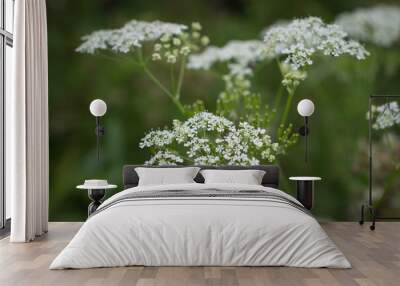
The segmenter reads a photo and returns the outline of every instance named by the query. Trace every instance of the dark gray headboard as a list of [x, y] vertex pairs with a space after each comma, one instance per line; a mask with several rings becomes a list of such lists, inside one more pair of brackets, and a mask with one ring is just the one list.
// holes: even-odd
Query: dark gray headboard
[[[254, 169], [267, 171], [262, 180], [262, 185], [268, 187], [278, 188], [279, 184], [279, 170], [278, 166], [274, 165], [260, 165], [258, 166], [250, 166], [246, 167], [240, 166], [221, 166], [217, 167], [213, 166], [197, 166], [203, 169], [209, 169], [232, 170], [239, 170]], [[124, 189], [135, 187], [138, 185], [139, 178], [135, 170], [136, 167], [156, 167], [160, 168], [165, 167], [183, 167], [181, 166], [154, 166], [132, 165], [124, 165], [123, 170], [123, 183]], [[196, 176], [195, 181], [199, 183], [203, 183], [204, 179], [200, 173]]]

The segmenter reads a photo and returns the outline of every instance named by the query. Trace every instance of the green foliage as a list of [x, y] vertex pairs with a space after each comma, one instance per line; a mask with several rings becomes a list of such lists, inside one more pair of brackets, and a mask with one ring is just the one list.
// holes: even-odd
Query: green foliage
[[293, 131], [293, 126], [294, 125], [290, 124], [286, 127], [282, 125], [279, 127], [278, 132], [279, 136], [278, 137], [278, 142], [281, 149], [282, 154], [286, 154], [286, 150], [298, 142], [299, 135], [298, 133]]
[[216, 113], [219, 115], [224, 116], [236, 122], [245, 121], [256, 127], [268, 128], [274, 115], [274, 111], [271, 111], [267, 104], [263, 104], [261, 94], [252, 91], [251, 80], [241, 75], [226, 75], [223, 77], [225, 84], [225, 90], [220, 93], [217, 100], [217, 106]]
[[198, 113], [202, 112], [206, 110], [204, 103], [202, 100], [196, 100], [194, 103], [185, 105], [184, 107], [185, 109], [185, 115], [186, 117], [190, 117]]
[[[276, 111], [271, 111], [268, 105], [263, 103], [260, 93], [253, 93], [250, 75], [254, 74], [250, 65], [254, 61], [270, 61], [262, 52], [262, 41], [234, 41], [222, 49], [213, 47], [205, 51], [203, 55], [197, 55], [197, 65], [210, 67], [214, 61], [237, 61], [228, 65], [230, 73], [222, 77], [225, 82], [225, 90], [218, 95], [216, 113], [222, 118], [231, 120], [241, 128], [247, 128], [254, 131], [254, 136], [258, 132], [262, 132], [264, 139], [259, 139], [260, 145], [252, 141], [248, 142], [233, 130], [229, 135], [235, 138], [245, 145], [247, 153], [236, 154], [234, 159], [225, 160], [226, 155], [218, 158], [218, 154], [230, 153], [220, 147], [232, 148], [232, 146], [220, 144], [226, 139], [212, 140], [215, 135], [204, 132], [199, 144], [206, 140], [209, 145], [202, 151], [210, 153], [196, 155], [206, 159], [200, 162], [211, 164], [224, 163], [237, 164], [260, 163], [262, 159], [271, 162], [275, 161], [277, 154], [286, 154], [286, 149], [296, 143], [296, 136], [291, 134], [291, 126], [285, 129], [281, 127], [276, 135], [282, 144], [272, 143], [269, 136], [263, 135], [268, 131], [274, 133], [271, 123]], [[209, 44], [209, 37], [200, 34], [202, 28], [199, 22], [192, 23], [190, 30], [186, 31], [186, 26], [158, 21], [149, 22], [133, 20], [116, 30], [97, 31], [83, 38], [83, 44], [77, 48], [78, 52], [91, 54], [109, 49], [116, 53], [111, 58], [120, 54], [130, 53], [137, 56], [137, 60], [132, 62], [142, 69], [149, 79], [167, 95], [185, 117], [196, 118], [196, 114], [208, 114], [200, 113], [206, 109], [202, 100], [198, 99], [193, 104], [183, 104], [181, 98], [181, 89], [185, 74], [187, 58], [191, 53], [200, 51], [200, 47]], [[294, 70], [289, 65], [281, 64], [277, 61], [283, 77], [282, 84], [288, 90], [289, 95], [281, 125], [285, 125], [288, 109], [295, 91], [301, 80], [306, 78], [305, 72]], [[187, 160], [183, 160], [178, 147], [174, 149], [170, 146], [160, 146], [156, 147], [166, 147], [156, 150], [149, 162], [156, 164], [175, 163], [187, 163]], [[152, 48], [151, 60], [170, 65], [170, 85], [163, 83], [161, 79], [150, 70], [144, 44], [150, 44]], [[267, 149], [273, 146], [274, 154], [265, 153], [260, 149], [263, 143]], [[168, 129], [158, 132], [149, 134], [163, 135], [168, 134]], [[180, 62], [177, 77], [174, 65]], [[155, 146], [147, 146], [153, 150]], [[241, 149], [240, 145], [234, 148]], [[217, 151], [214, 155], [211, 150]], [[254, 150], [253, 145], [258, 147]], [[158, 142], [156, 138], [152, 140]]]
[[165, 60], [166, 63], [173, 64], [177, 63], [180, 58], [184, 62], [190, 53], [199, 51], [202, 46], [208, 45], [209, 41], [208, 37], [204, 35], [201, 35], [201, 25], [198, 23], [192, 23], [190, 31], [180, 34], [176, 35], [168, 34], [164, 34], [154, 45], [153, 49], [152, 60], [155, 61]]
[[[133, 18], [151, 21], [156, 19], [189, 24], [193, 19], [200, 22], [214, 44], [220, 46], [233, 39], [253, 39], [258, 37], [261, 30], [280, 19], [288, 19], [317, 15], [330, 22], [340, 13], [356, 8], [360, 4], [353, 1], [327, 1], [307, 0], [292, 6], [293, 2], [253, 1], [246, 2], [226, 1], [166, 1], [68, 1], [47, 1], [49, 52], [50, 171], [50, 221], [81, 221], [86, 219], [88, 199], [85, 192], [74, 190], [75, 186], [90, 178], [103, 178], [122, 186], [121, 167], [129, 163], [142, 163], [151, 156], [151, 150], [138, 148], [140, 140], [148, 130], [169, 125], [173, 117], [184, 120], [200, 110], [217, 110], [215, 105], [224, 83], [212, 72], [192, 72], [187, 74], [181, 87], [181, 102], [185, 110], [197, 100], [205, 102], [183, 115], [167, 95], [146, 77], [141, 66], [136, 64], [137, 56], [130, 54], [118, 60], [101, 57], [96, 58], [75, 53], [74, 49], [79, 45], [81, 36], [96, 29], [118, 27]], [[355, 173], [354, 163], [359, 151], [359, 142], [368, 138], [366, 116], [369, 94], [398, 94], [400, 89], [399, 72], [400, 55], [397, 44], [391, 48], [378, 48], [368, 45], [371, 56], [361, 63], [348, 58], [318, 60], [318, 65], [307, 71], [307, 79], [298, 86], [293, 101], [287, 112], [287, 121], [293, 123], [293, 131], [302, 125], [302, 119], [297, 113], [295, 107], [298, 99], [311, 98], [317, 107], [315, 113], [310, 119], [310, 160], [306, 165], [299, 155], [304, 153], [303, 138], [297, 138], [300, 142], [286, 149], [286, 155], [278, 162], [282, 168], [281, 189], [294, 195], [295, 186], [287, 183], [285, 178], [291, 175], [319, 175], [324, 179], [316, 188], [314, 214], [323, 218], [341, 220], [357, 220], [359, 213], [358, 205], [364, 200], [368, 184], [367, 165], [362, 165]], [[278, 69], [272, 64], [265, 64], [257, 72], [257, 80], [252, 80], [252, 91], [261, 97], [260, 109], [270, 105], [271, 126], [275, 131], [280, 122], [288, 95], [285, 89], [280, 92], [282, 78], [278, 76]], [[108, 111], [102, 120], [107, 133], [102, 139], [101, 162], [96, 161], [94, 128], [96, 123], [88, 110], [89, 103], [96, 98], [102, 98], [108, 103]], [[152, 47], [147, 55], [146, 64], [152, 73], [170, 90], [170, 64], [151, 61]], [[180, 61], [173, 65], [175, 82], [178, 78]]]
[[282, 84], [286, 89], [289, 94], [291, 94], [295, 92], [297, 88], [303, 80], [304, 81], [307, 77], [307, 72], [303, 70], [294, 70], [289, 66], [291, 65], [284, 64], [280, 64], [280, 68], [283, 76]]
[[[253, 92], [251, 89], [251, 84], [249, 79], [243, 76], [224, 75], [225, 86], [225, 90], [219, 94], [217, 102], [217, 114], [228, 118], [236, 122], [247, 122], [253, 126], [260, 128], [271, 129], [273, 120], [276, 116], [276, 110], [271, 110], [268, 104], [263, 103], [261, 94]], [[277, 133], [277, 140], [279, 144], [280, 154], [285, 155], [288, 148], [297, 143], [298, 134], [292, 130], [292, 126], [291, 123], [288, 127], [280, 126]]]

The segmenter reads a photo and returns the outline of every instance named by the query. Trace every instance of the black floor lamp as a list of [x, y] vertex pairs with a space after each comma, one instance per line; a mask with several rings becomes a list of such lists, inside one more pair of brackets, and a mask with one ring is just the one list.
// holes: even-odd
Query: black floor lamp
[[372, 113], [372, 101], [375, 99], [387, 99], [385, 100], [394, 99], [400, 99], [400, 95], [374, 95], [369, 97], [369, 114], [368, 118], [369, 122], [369, 176], [369, 188], [368, 203], [362, 204], [361, 209], [361, 217], [359, 223], [361, 226], [364, 222], [364, 213], [365, 209], [368, 209], [372, 219], [372, 223], [370, 226], [370, 230], [375, 230], [375, 222], [378, 220], [396, 220], [400, 219], [400, 217], [379, 217], [373, 205], [372, 191], [373, 175], [373, 171], [372, 166], [373, 168], [372, 151], [372, 122], [373, 118]]
[[105, 132], [105, 130], [103, 126], [101, 126], [100, 121], [100, 117], [104, 116], [107, 110], [107, 106], [105, 102], [104, 101], [99, 99], [96, 99], [91, 102], [90, 107], [90, 111], [93, 116], [95, 116], [96, 120], [96, 128], [95, 128], [97, 151], [97, 159], [99, 162], [100, 158], [100, 137], [104, 136]]
[[300, 127], [298, 131], [300, 135], [305, 137], [305, 161], [307, 164], [309, 155], [308, 137], [310, 132], [309, 127], [309, 118], [314, 112], [315, 108], [314, 104], [311, 100], [307, 99], [303, 99], [298, 103], [297, 110], [300, 116], [304, 117], [304, 126]]

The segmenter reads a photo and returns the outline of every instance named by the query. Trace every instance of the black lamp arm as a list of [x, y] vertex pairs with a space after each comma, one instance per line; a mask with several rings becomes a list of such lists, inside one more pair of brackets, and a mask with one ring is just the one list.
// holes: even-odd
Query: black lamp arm
[[308, 125], [309, 121], [309, 120], [308, 116], [305, 116], [304, 119], [304, 126], [300, 127], [298, 130], [298, 132], [300, 135], [305, 137], [305, 161], [307, 164], [308, 158], [309, 149], [308, 146], [308, 136], [310, 132]]
[[309, 135], [310, 131], [308, 127], [308, 121], [309, 121], [307, 116], [305, 117], [304, 118], [304, 126], [301, 126], [298, 130], [299, 135], [304, 136]]
[[105, 134], [105, 129], [102, 125], [101, 127], [100, 121], [100, 117], [96, 117], [96, 123], [95, 134], [98, 136], [104, 136]]
[[100, 123], [100, 117], [96, 117], [96, 125], [95, 132], [96, 136], [97, 152], [97, 159], [99, 162], [100, 158], [100, 137], [104, 136], [105, 134], [105, 129]]

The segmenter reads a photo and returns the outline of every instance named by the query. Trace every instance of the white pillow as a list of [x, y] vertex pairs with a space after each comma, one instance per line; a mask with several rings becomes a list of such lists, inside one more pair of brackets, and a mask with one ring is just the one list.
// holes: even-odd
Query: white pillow
[[195, 167], [190, 167], [168, 168], [154, 168], [138, 167], [134, 169], [138, 175], [139, 179], [138, 186], [154, 185], [175, 184], [195, 183], [194, 179], [201, 168]]
[[240, 184], [257, 185], [261, 185], [264, 176], [266, 172], [261, 170], [223, 170], [205, 169], [199, 172], [204, 178], [206, 184], [215, 183], [227, 183]]

